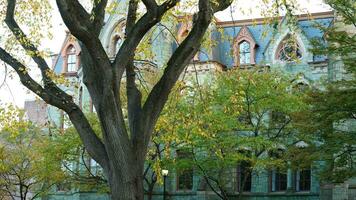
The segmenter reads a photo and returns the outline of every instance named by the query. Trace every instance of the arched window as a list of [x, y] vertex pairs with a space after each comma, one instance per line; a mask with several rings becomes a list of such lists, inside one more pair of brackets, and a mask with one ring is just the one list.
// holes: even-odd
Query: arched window
[[277, 50], [276, 57], [278, 60], [288, 62], [296, 61], [302, 57], [302, 53], [299, 45], [296, 39], [290, 35], [287, 35], [282, 41], [279, 45]]
[[74, 46], [69, 46], [67, 50], [67, 68], [66, 72], [76, 72], [77, 68], [77, 61], [76, 48], [75, 50]]
[[242, 65], [251, 65], [255, 64], [255, 48], [258, 47], [258, 46], [255, 41], [247, 26], [243, 26], [234, 40], [233, 49], [234, 53], [235, 63], [237, 66]]
[[239, 44], [239, 54], [240, 64], [250, 64], [251, 62], [251, 52], [250, 43], [246, 41], [243, 41], [243, 42]]

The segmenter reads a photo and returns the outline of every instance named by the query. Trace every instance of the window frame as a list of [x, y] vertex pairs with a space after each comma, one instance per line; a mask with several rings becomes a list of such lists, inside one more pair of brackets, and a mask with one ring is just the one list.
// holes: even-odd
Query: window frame
[[[255, 65], [255, 53], [257, 45], [255, 40], [254, 39], [247, 26], [243, 26], [240, 30], [235, 39], [234, 40], [233, 48], [234, 52], [235, 65], [237, 66], [244, 65]], [[244, 41], [248, 42], [250, 46], [250, 60], [249, 58], [250, 63], [240, 63], [240, 44], [244, 42]]]
[[[270, 170], [269, 175], [269, 191], [275, 193], [283, 193], [287, 191], [288, 189], [288, 170], [286, 169], [282, 169], [277, 167]], [[282, 149], [277, 149], [276, 151], [270, 152], [269, 151], [269, 156], [275, 158], [280, 158], [283, 156], [284, 150]], [[284, 185], [282, 190], [281, 188], [281, 183], [279, 182], [284, 182]], [[281, 177], [283, 174], [283, 181], [281, 181]], [[277, 190], [276, 185], [279, 185], [279, 187]], [[278, 184], [275, 183], [278, 182]], [[278, 176], [278, 180], [277, 178]]]
[[[251, 64], [251, 46], [250, 42], [249, 42], [245, 40], [244, 40], [239, 43], [239, 64], [242, 65], [246, 65]], [[247, 49], [245, 48], [242, 49], [243, 46], [241, 45], [245, 44], [249, 45], [245, 47], [248, 47]], [[240, 62], [242, 61], [242, 55], [244, 55], [245, 59], [244, 58], [244, 62]], [[249, 60], [248, 61], [248, 62], [245, 61]], [[246, 50], [248, 49], [248, 51]]]
[[[279, 61], [280, 62], [291, 63], [296, 61], [297, 60], [301, 60], [303, 57], [303, 52], [300, 43], [296, 37], [289, 33], [280, 41], [277, 47], [275, 55], [275, 59]], [[297, 59], [293, 59], [293, 57], [287, 57], [286, 59], [282, 58], [284, 59], [281, 58], [283, 51], [282, 53], [283, 49], [285, 53], [285, 49], [288, 47], [287, 45], [293, 43], [296, 45], [294, 46], [289, 46], [290, 47], [293, 52], [293, 54], [295, 50], [296, 58]], [[285, 56], [288, 56], [288, 54], [284, 53]], [[299, 52], [299, 57], [298, 55]], [[290, 54], [292, 54], [291, 52]]]
[[[288, 173], [278, 169], [272, 169], [270, 173], [270, 192], [286, 192], [288, 188]], [[284, 181], [281, 181], [281, 178], [282, 174], [284, 178], [283, 179]], [[281, 189], [282, 186], [281, 186], [283, 182], [284, 182], [283, 188]], [[277, 189], [277, 185], [279, 186]], [[278, 176], [278, 180], [277, 178]]]
[[[298, 192], [309, 192], [311, 191], [312, 181], [312, 172], [311, 168], [309, 168], [305, 169], [297, 170], [295, 173], [295, 191]], [[301, 172], [306, 172], [310, 173], [307, 175], [310, 176], [303, 181], [305, 183], [307, 181], [308, 188], [306, 189], [301, 189], [301, 184], [300, 186], [301, 180]]]
[[[81, 49], [77, 41], [73, 36], [69, 35], [67, 39], [67, 41], [66, 45], [62, 48], [61, 53], [60, 52], [62, 59], [63, 57], [62, 68], [61, 73], [62, 73], [66, 76], [76, 76], [78, 71], [80, 67], [80, 55]], [[75, 58], [74, 62], [69, 62], [70, 56], [72, 56]], [[69, 71], [69, 67], [68, 64], [72, 65], [74, 71]]]
[[66, 57], [67, 61], [66, 66], [66, 72], [69, 73], [77, 72], [78, 68], [77, 70], [77, 61], [78, 59], [76, 54], [76, 50], [74, 46], [72, 45], [70, 45], [67, 49], [67, 53]]

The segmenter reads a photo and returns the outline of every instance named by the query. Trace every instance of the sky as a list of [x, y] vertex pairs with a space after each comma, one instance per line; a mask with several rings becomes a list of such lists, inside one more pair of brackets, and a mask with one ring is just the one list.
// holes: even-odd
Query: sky
[[[15, 73], [10, 74], [11, 77], [7, 76], [5, 84], [1, 85], [4, 79], [4, 68], [0, 67], [0, 83], [0, 105], [10, 103], [17, 105], [19, 107], [24, 107], [24, 100], [31, 100], [35, 99], [35, 96], [31, 94], [28, 90], [21, 86], [20, 82]], [[216, 16], [219, 20], [224, 21], [236, 20], [252, 18], [257, 18], [262, 17], [261, 10], [265, 8], [263, 5], [262, 0], [237, 0], [231, 7], [222, 12], [216, 13]], [[55, 5], [53, 5], [52, 18], [51, 22], [53, 26], [53, 39], [43, 39], [42, 48], [48, 48], [51, 52], [55, 53], [59, 52], [65, 37], [67, 29], [62, 21], [59, 13]], [[298, 5], [298, 10], [300, 10], [298, 14], [307, 12], [312, 13], [318, 12], [329, 11], [330, 9], [329, 5], [324, 4], [322, 0], [296, 0]], [[48, 59], [49, 66], [52, 66], [51, 59]], [[34, 78], [39, 78], [35, 73]], [[4, 65], [1, 61], [0, 65]]]

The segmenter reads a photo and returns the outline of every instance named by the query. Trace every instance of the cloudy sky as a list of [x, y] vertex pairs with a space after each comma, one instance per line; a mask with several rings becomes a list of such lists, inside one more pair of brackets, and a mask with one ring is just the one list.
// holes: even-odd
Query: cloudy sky
[[[237, 0], [231, 7], [224, 11], [216, 14], [217, 18], [223, 21], [245, 19], [262, 17], [261, 13], [261, 9], [266, 8], [263, 5], [262, 0]], [[12, 78], [7, 77], [7, 80], [5, 84], [1, 86], [0, 91], [0, 104], [9, 103], [13, 103], [22, 108], [25, 100], [29, 100], [34, 99], [34, 96], [29, 93], [25, 88], [21, 86], [17, 77], [14, 73]], [[57, 9], [53, 5], [54, 9], [52, 14], [53, 34], [54, 38], [50, 40], [48, 39], [43, 41], [43, 47], [51, 50], [49, 51], [56, 53], [60, 51], [60, 48], [64, 39], [65, 35], [66, 28], [62, 21]], [[300, 12], [306, 12], [313, 13], [318, 12], [329, 11], [330, 7], [324, 4], [322, 0], [297, 0]], [[4, 71], [0, 71], [0, 85], [4, 79]], [[49, 59], [49, 64], [51, 65], [50, 61]], [[1, 65], [4, 63], [0, 63]]]

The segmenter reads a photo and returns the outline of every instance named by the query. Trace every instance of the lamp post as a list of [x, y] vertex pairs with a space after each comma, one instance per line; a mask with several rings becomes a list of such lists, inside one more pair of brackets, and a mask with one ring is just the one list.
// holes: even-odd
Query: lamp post
[[164, 178], [163, 183], [164, 187], [163, 190], [163, 200], [166, 200], [166, 179], [168, 175], [169, 171], [165, 169], [163, 169], [162, 172], [162, 174]]

